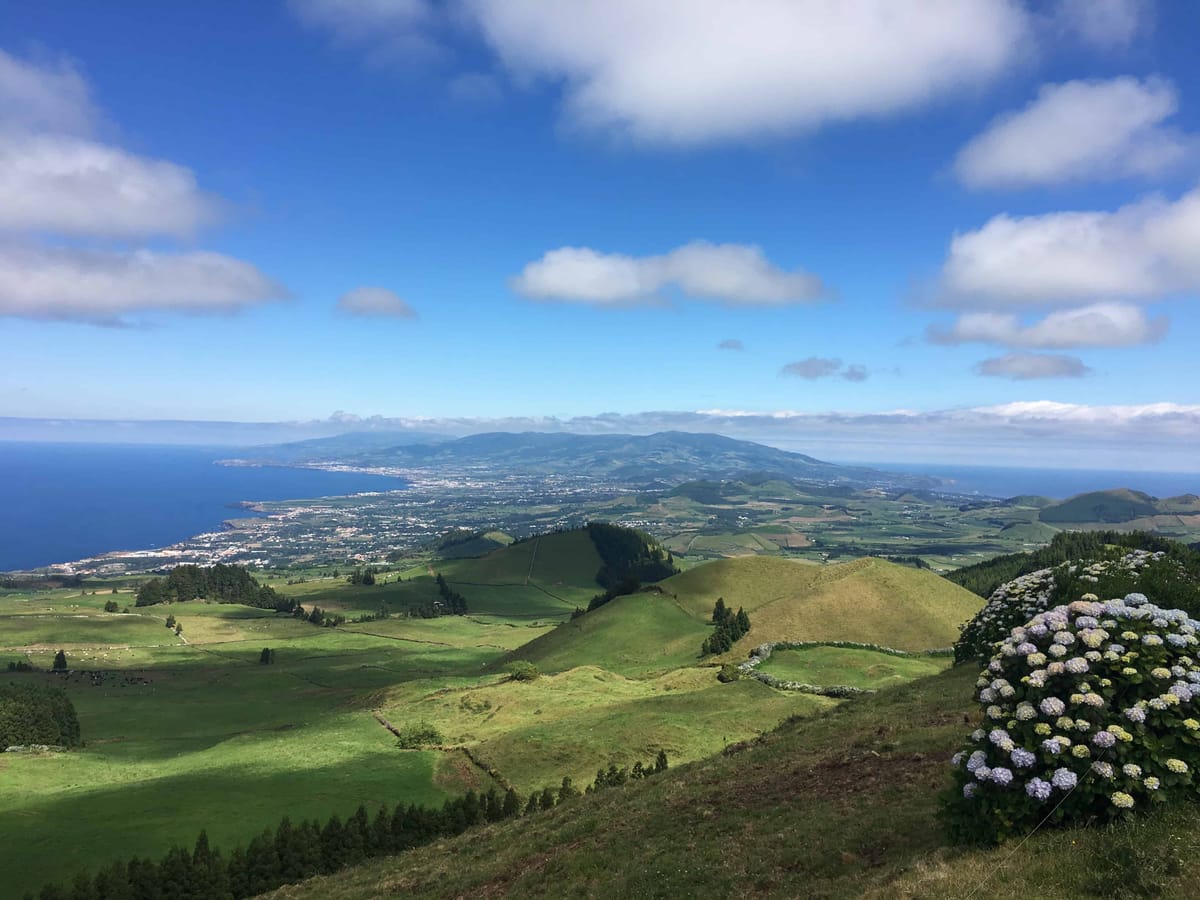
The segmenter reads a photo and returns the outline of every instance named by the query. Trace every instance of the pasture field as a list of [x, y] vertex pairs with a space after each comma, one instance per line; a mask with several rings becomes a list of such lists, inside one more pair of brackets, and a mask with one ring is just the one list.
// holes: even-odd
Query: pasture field
[[[754, 624], [744, 648], [771, 639], [873, 639], [860, 620], [884, 614], [884, 603], [913, 609], [918, 588], [931, 614], [917, 618], [908, 642], [917, 650], [940, 641], [941, 618], [968, 617], [979, 600], [930, 574], [879, 562], [823, 567], [775, 558], [725, 560], [690, 569], [652, 590], [622, 597], [571, 621], [568, 613], [597, 592], [595, 551], [568, 532], [503, 548], [481, 559], [461, 559], [386, 573], [374, 587], [280, 572], [269, 578], [278, 591], [348, 616], [377, 613], [382, 600], [434, 589], [431, 567], [469, 598], [470, 615], [429, 619], [396, 616], [326, 628], [261, 609], [199, 601], [136, 608], [131, 593], [61, 591], [0, 594], [0, 666], [21, 659], [47, 670], [57, 649], [67, 652], [70, 673], [0, 673], [0, 677], [50, 680], [63, 685], [78, 710], [85, 744], [79, 751], [0, 754], [0, 871], [18, 873], [0, 884], [0, 898], [14, 897], [121, 856], [159, 856], [174, 843], [190, 844], [202, 827], [219, 848], [240, 843], [282, 818], [322, 818], [385, 802], [441, 803], [444, 798], [497, 785], [489, 770], [524, 793], [572, 777], [582, 787], [602, 768], [650, 761], [661, 748], [676, 765], [710, 756], [730, 744], [754, 739], [787, 718], [814, 716], [837, 706], [831, 699], [776, 691], [754, 680], [718, 683], [714, 658], [699, 658], [715, 597], [749, 609]], [[431, 723], [442, 735], [439, 746], [403, 751], [375, 715], [395, 726]], [[921, 673], [888, 656], [870, 678], [890, 684]], [[546, 674], [528, 683], [509, 679], [504, 668], [514, 659], [530, 659]], [[849, 683], [852, 660], [843, 658], [838, 683]], [[104, 613], [103, 604], [113, 598], [130, 613]], [[180, 636], [163, 626], [169, 614], [182, 626]], [[259, 663], [264, 646], [275, 651], [272, 665]], [[745, 658], [741, 642], [729, 658]]]
[[594, 665], [627, 675], [642, 675], [701, 662], [700, 646], [709, 631], [712, 608], [719, 597], [730, 608], [744, 607], [751, 619], [751, 629], [728, 653], [706, 659], [710, 662], [741, 662], [755, 646], [770, 641], [849, 641], [875, 644], [915, 652], [952, 646], [962, 625], [983, 606], [982, 598], [932, 573], [871, 558], [826, 567], [772, 556], [715, 560], [666, 579], [653, 589], [618, 598], [583, 617], [565, 623], [514, 654], [550, 671], [562, 671], [576, 666]]
[[827, 647], [819, 647], [776, 649], [767, 660], [759, 666], [759, 670], [781, 679], [824, 686], [841, 685], [869, 689], [876, 689], [893, 686], [943, 671], [953, 663], [949, 656], [918, 656], [902, 657], [864, 649]]

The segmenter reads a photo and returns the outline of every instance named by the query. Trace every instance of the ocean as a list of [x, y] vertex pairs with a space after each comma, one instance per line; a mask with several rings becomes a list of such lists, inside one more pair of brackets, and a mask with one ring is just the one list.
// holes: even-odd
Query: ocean
[[31, 568], [76, 560], [108, 551], [160, 548], [203, 532], [219, 530], [224, 519], [254, 515], [249, 511], [231, 507], [240, 501], [282, 500], [400, 489], [406, 485], [402, 479], [364, 474], [272, 467], [230, 467], [214, 465], [214, 460], [240, 455], [234, 449], [133, 445], [94, 445], [0, 442], [0, 571]]

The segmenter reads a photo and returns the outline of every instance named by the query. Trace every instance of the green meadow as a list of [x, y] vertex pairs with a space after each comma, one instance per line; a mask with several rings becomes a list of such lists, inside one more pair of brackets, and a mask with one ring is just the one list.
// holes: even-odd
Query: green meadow
[[[572, 620], [570, 613], [600, 591], [594, 579], [601, 562], [584, 531], [526, 540], [479, 557], [442, 560], [380, 574], [375, 586], [352, 585], [325, 572], [276, 573], [266, 579], [278, 591], [348, 617], [343, 626], [327, 629], [272, 611], [200, 600], [138, 608], [130, 591], [0, 593], [0, 666], [21, 660], [47, 670], [59, 648], [68, 655], [69, 674], [15, 673], [0, 675], [62, 684], [78, 711], [85, 746], [75, 751], [0, 754], [0, 872], [0, 897], [15, 897], [123, 856], [159, 856], [174, 844], [190, 845], [202, 828], [218, 848], [243, 843], [284, 816], [321, 819], [399, 801], [437, 805], [470, 789], [515, 786], [522, 795], [570, 777], [583, 786], [602, 768], [650, 762], [661, 748], [676, 765], [704, 759], [731, 745], [756, 740], [787, 719], [813, 717], [838, 705], [827, 698], [777, 691], [753, 680], [719, 683], [716, 665], [766, 640], [880, 639], [917, 650], [950, 642], [950, 631], [978, 608], [979, 599], [931, 574], [878, 561], [825, 567], [777, 558], [729, 559], [698, 566]], [[804, 680], [889, 686], [938, 669], [944, 661], [863, 654], [815, 654], [796, 662], [781, 651], [770, 663], [809, 672]], [[699, 656], [716, 597], [750, 611], [753, 630], [724, 658]], [[468, 615], [423, 619], [401, 614], [436, 594], [435, 572], [468, 599]], [[431, 726], [440, 736], [435, 744], [403, 750], [377, 717], [394, 727]], [[513, 681], [506, 671], [515, 660], [530, 660], [543, 674], [532, 681]], [[274, 650], [274, 663], [259, 662], [264, 647]], [[390, 616], [354, 622], [385, 607]], [[102, 611], [114, 599], [128, 613]], [[169, 615], [180, 625], [179, 635], [164, 625]], [[892, 622], [882, 595], [898, 610]]]

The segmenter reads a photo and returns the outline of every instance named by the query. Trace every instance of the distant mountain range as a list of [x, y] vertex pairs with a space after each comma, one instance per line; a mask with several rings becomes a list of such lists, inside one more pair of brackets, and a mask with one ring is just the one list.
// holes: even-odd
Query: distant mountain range
[[403, 443], [389, 446], [386, 434], [350, 434], [254, 450], [253, 458], [244, 462], [317, 465], [328, 464], [448, 472], [474, 471], [498, 477], [511, 474], [579, 477], [616, 483], [673, 485], [700, 479], [723, 479], [759, 474], [794, 480], [859, 487], [939, 489], [943, 482], [928, 476], [893, 473], [862, 467], [836, 465], [807, 455], [709, 433], [665, 432], [648, 435], [589, 435], [530, 432], [518, 433], [496, 432], [437, 442], [414, 443], [408, 434]]

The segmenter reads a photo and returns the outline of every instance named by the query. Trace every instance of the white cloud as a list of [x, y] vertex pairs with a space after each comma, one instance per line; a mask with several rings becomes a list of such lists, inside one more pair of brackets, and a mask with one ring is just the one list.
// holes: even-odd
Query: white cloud
[[173, 163], [141, 157], [84, 139], [68, 136], [20, 133], [0, 133], [0, 230], [51, 231], [59, 234], [122, 237], [153, 234], [189, 235], [216, 219], [221, 202], [199, 190], [191, 170]]
[[195, 313], [232, 312], [250, 305], [286, 297], [286, 290], [248, 263], [211, 252], [161, 253], [142, 250], [127, 253], [61, 248], [0, 247], [0, 315], [42, 320], [70, 320], [109, 324], [130, 313], [164, 311]]
[[1138, 33], [1148, 25], [1151, 11], [1147, 0], [1058, 0], [1053, 12], [1054, 17], [1061, 29], [1076, 34], [1085, 42], [1101, 49], [1109, 49], [1128, 45]]
[[1111, 212], [1062, 212], [1019, 218], [1001, 214], [979, 229], [954, 236], [942, 270], [938, 292], [941, 305], [997, 309], [1021, 307], [1079, 305], [1109, 300], [1150, 301], [1200, 288], [1200, 188], [1172, 202], [1154, 196]]
[[954, 165], [958, 178], [970, 187], [1023, 187], [1083, 180], [1157, 175], [1175, 166], [1195, 153], [1197, 141], [1161, 124], [1178, 110], [1177, 90], [1163, 79], [1122, 77], [1104, 81], [1078, 81], [1042, 86], [1036, 99], [1019, 112], [1002, 115], [961, 150]]
[[976, 368], [978, 374], [986, 376], [1003, 377], [1019, 380], [1026, 380], [1056, 378], [1077, 378], [1089, 374], [1091, 370], [1076, 357], [1053, 354], [1013, 353], [1000, 357], [983, 360]]
[[363, 286], [348, 292], [340, 297], [337, 303], [338, 310], [346, 314], [363, 317], [406, 318], [416, 318], [416, 313], [409, 304], [392, 291], [379, 287]]
[[815, 301], [825, 293], [820, 278], [802, 271], [785, 271], [771, 263], [758, 246], [694, 241], [662, 255], [642, 257], [601, 253], [586, 247], [565, 247], [547, 252], [540, 259], [530, 263], [511, 282], [512, 289], [528, 298], [611, 306], [661, 302], [665, 291], [673, 288], [692, 298], [714, 300], [733, 305], [777, 305]]
[[648, 0], [465, 0], [465, 5], [500, 59], [519, 76], [540, 76], [562, 83], [569, 117], [583, 127], [611, 128], [649, 142], [694, 144], [813, 129], [829, 123], [895, 114], [995, 77], [1023, 52], [1030, 21], [1016, 0], [878, 0], [850, 3], [821, 0], [691, 0], [687, 3]]
[[48, 129], [60, 132], [81, 133], [90, 131], [98, 117], [91, 103], [88, 84], [72, 63], [64, 59], [49, 60], [42, 62], [25, 61], [0, 50], [0, 128]]
[[928, 335], [933, 343], [954, 344], [977, 342], [1031, 348], [1112, 347], [1153, 343], [1161, 339], [1167, 331], [1168, 323], [1165, 317], [1150, 319], [1141, 308], [1129, 304], [1107, 303], [1057, 311], [1027, 326], [1014, 313], [974, 312], [960, 315], [949, 329], [930, 327]]

